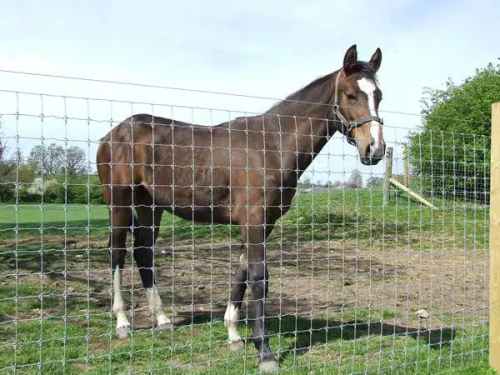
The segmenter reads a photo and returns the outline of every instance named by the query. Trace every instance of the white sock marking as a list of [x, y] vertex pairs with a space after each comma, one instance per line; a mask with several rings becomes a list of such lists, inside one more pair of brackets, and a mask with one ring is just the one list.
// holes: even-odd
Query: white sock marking
[[116, 329], [130, 326], [130, 324], [125, 313], [124, 308], [124, 302], [122, 297], [121, 288], [121, 283], [122, 273], [118, 266], [116, 266], [113, 280], [114, 296], [113, 311], [117, 319]]
[[156, 286], [146, 289], [146, 294], [148, 301], [149, 307], [151, 311], [155, 316], [158, 326], [160, 326], [171, 323], [170, 319], [167, 316], [163, 310], [163, 305]]
[[228, 330], [228, 337], [230, 342], [240, 341], [242, 339], [237, 330], [237, 322], [239, 319], [239, 308], [233, 304], [229, 303], [226, 310], [224, 318], [224, 323]]
[[[360, 89], [367, 95], [368, 99], [368, 104], [371, 116], [377, 116], [375, 108], [374, 94], [376, 87], [374, 83], [366, 78], [361, 78], [363, 79], [358, 80], [358, 85]], [[374, 141], [373, 150], [374, 153], [380, 146], [380, 133], [381, 131], [379, 122], [373, 121], [370, 124], [370, 133]]]

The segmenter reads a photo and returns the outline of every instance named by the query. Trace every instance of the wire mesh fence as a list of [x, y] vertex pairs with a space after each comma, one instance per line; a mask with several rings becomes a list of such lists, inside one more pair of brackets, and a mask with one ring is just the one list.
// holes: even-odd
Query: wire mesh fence
[[[420, 120], [419, 116], [396, 114], [382, 126], [383, 138], [393, 157], [371, 166], [363, 164], [358, 139], [352, 144], [325, 119], [303, 114], [317, 103], [295, 102], [294, 112], [247, 112], [198, 107], [5, 90], [1, 93], [2, 136], [0, 233], [0, 372], [21, 374], [46, 373], [258, 373], [259, 349], [265, 358], [266, 338], [281, 373], [436, 373], [441, 370], [474, 365], [487, 359], [488, 337], [489, 136], [448, 132], [410, 132], [408, 125]], [[434, 209], [415, 198], [419, 196]]]

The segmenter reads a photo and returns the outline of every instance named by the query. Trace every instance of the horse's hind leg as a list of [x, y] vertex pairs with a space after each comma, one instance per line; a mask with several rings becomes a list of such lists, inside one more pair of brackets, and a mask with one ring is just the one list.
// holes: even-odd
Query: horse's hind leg
[[156, 285], [156, 281], [154, 275], [154, 245], [158, 236], [161, 219], [164, 209], [157, 206], [153, 210], [151, 206], [153, 202], [150, 195], [144, 188], [140, 187], [136, 192], [135, 197], [136, 209], [138, 221], [137, 225], [134, 229], [134, 256], [141, 278], [143, 286], [146, 290], [146, 294], [150, 310], [154, 317], [158, 326], [162, 328], [171, 328], [171, 322], [163, 310], [163, 305]]
[[[113, 207], [110, 213], [111, 226], [110, 241], [109, 245], [112, 257], [112, 270], [114, 297], [113, 306], [113, 312], [117, 318], [116, 333], [118, 338], [126, 338], [130, 329], [130, 324], [125, 313], [125, 304], [122, 295], [122, 272], [124, 267], [126, 252], [126, 237], [133, 220], [133, 211], [128, 207]], [[121, 202], [116, 204], [117, 206], [126, 205]]]

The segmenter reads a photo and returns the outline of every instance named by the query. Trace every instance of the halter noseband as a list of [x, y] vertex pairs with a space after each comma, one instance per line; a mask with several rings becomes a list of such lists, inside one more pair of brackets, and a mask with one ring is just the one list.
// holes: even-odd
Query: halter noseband
[[333, 114], [337, 116], [343, 126], [342, 128], [342, 132], [346, 137], [348, 143], [355, 146], [356, 144], [354, 140], [349, 136], [350, 131], [368, 122], [372, 121], [376, 121], [383, 125], [383, 120], [377, 116], [371, 116], [363, 118], [350, 122], [342, 115], [339, 109], [340, 107], [338, 103], [338, 88], [340, 80], [341, 71], [338, 72], [336, 79], [334, 95]]

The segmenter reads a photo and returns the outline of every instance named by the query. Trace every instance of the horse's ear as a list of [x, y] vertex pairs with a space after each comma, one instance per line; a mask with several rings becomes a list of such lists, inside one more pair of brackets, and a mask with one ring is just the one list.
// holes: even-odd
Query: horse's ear
[[382, 53], [379, 47], [377, 49], [370, 59], [369, 63], [375, 71], [376, 72], [377, 72], [381, 65], [382, 59]]
[[346, 72], [348, 72], [356, 64], [357, 60], [357, 48], [356, 44], [354, 44], [346, 51], [343, 62], [343, 67]]

